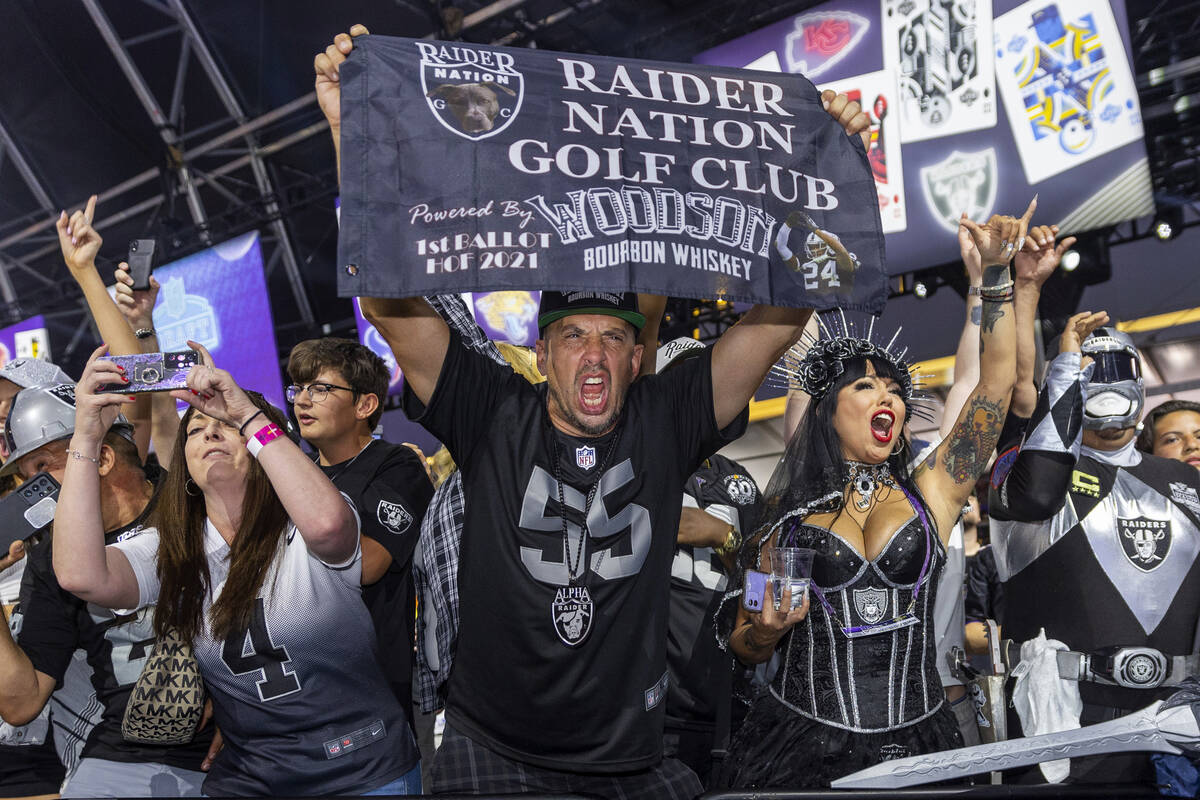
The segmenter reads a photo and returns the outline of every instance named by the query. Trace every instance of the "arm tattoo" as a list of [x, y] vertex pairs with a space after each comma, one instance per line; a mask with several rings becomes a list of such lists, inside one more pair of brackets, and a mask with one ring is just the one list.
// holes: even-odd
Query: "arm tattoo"
[[974, 306], [970, 312], [970, 322], [977, 326], [981, 324], [981, 318], [982, 306]]
[[981, 306], [982, 312], [982, 332], [987, 333], [992, 333], [996, 323], [1005, 313], [1005, 303], [985, 301]]
[[966, 412], [956, 425], [944, 447], [943, 465], [954, 482], [958, 484], [973, 483], [983, 472], [996, 445], [1004, 418], [1002, 404], [985, 397], [977, 396], [972, 398]]

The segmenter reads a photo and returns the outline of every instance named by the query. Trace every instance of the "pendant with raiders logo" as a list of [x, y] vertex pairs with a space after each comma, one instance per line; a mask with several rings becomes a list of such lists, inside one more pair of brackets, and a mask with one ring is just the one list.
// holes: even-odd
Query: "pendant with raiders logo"
[[572, 647], [577, 646], [585, 640], [592, 626], [595, 610], [594, 604], [586, 586], [568, 586], [557, 589], [551, 608], [553, 624], [556, 632], [563, 643]]

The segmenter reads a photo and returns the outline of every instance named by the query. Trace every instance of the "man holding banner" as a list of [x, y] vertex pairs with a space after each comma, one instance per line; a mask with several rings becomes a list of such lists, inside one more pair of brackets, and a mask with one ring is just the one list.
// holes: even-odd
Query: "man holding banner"
[[[386, 339], [406, 377], [405, 409], [447, 445], [462, 471], [466, 504], [460, 567], [460, 636], [448, 693], [446, 733], [433, 767], [435, 793], [578, 792], [625, 798], [691, 798], [702, 791], [696, 776], [678, 761], [661, 758], [667, 677], [665, 651], [670, 572], [684, 483], [703, 459], [745, 431], [747, 404], [771, 366], [797, 338], [813, 310], [756, 305], [710, 349], [663, 375], [636, 378], [644, 352], [638, 337], [646, 323], [633, 291], [672, 289], [653, 278], [654, 256], [668, 245], [626, 236], [622, 246], [593, 244], [602, 229], [578, 217], [565, 223], [566, 236], [537, 220], [539, 201], [458, 202], [459, 137], [490, 145], [471, 152], [463, 181], [477, 183], [487, 157], [498, 151], [532, 169], [540, 149], [514, 119], [523, 93], [527, 121], [551, 100], [514, 81], [516, 50], [360, 36], [368, 32], [358, 25], [315, 58], [317, 96], [332, 128], [336, 153], [346, 148], [341, 248], [346, 264], [341, 290], [389, 295], [392, 299], [362, 297], [361, 310]], [[538, 387], [466, 348], [419, 294], [538, 284], [538, 280], [565, 291], [543, 291], [539, 315], [538, 368], [549, 379]], [[411, 164], [390, 176], [370, 165], [406, 140], [407, 133], [376, 138], [364, 128], [364, 116], [389, 106], [376, 100], [412, 90], [389, 82], [386, 63], [402, 49], [443, 62], [423, 74], [420, 106], [391, 108], [398, 115], [423, 114], [445, 100], [446, 162]], [[733, 137], [732, 130], [662, 114], [669, 95], [696, 100], [699, 85], [661, 68], [602, 82], [592, 61], [563, 57], [567, 90], [635, 93], [661, 108], [641, 115], [672, 126], [669, 137]], [[717, 283], [678, 286], [677, 294], [710, 294], [719, 285], [746, 295], [774, 299], [766, 262], [775, 245], [773, 216], [751, 258], [706, 248], [699, 268], [680, 263], [664, 280], [706, 275]], [[777, 86], [727, 70], [705, 89], [714, 103], [791, 116]], [[857, 104], [830, 92], [822, 99], [809, 87], [809, 104], [841, 123], [818, 126], [836, 150], [860, 154], [864, 182], [872, 182], [864, 151], [847, 141], [870, 124]], [[656, 196], [666, 217], [680, 188], [631, 186], [636, 178], [667, 178], [665, 154], [645, 153], [638, 167], [615, 150], [625, 200]], [[409, 167], [444, 173], [437, 202], [409, 194]], [[696, 239], [713, 198], [695, 190], [689, 223], [672, 236]], [[881, 250], [848, 225], [837, 231], [868, 264]], [[614, 196], [598, 190], [577, 201], [615, 221]], [[860, 281], [846, 303], [867, 309], [873, 302], [871, 281]], [[377, 199], [371, 173], [400, 187], [395, 202]], [[782, 298], [813, 300], [794, 279], [777, 292]], [[737, 167], [727, 160], [700, 168], [704, 181]], [[511, 268], [521, 253], [525, 269], [482, 270], [484, 259], [496, 265], [502, 252]], [[742, 228], [769, 215], [742, 202]], [[560, 245], [585, 233], [594, 241], [585, 251]], [[578, 172], [583, 145], [558, 166]], [[814, 183], [817, 193], [834, 203], [833, 184]], [[418, 230], [417, 240], [397, 243], [395, 234]], [[765, 164], [760, 171], [769, 180], [785, 175]], [[867, 200], [879, 230], [872, 183]], [[457, 225], [474, 232], [457, 234], [437, 225]], [[371, 100], [361, 62], [369, 60]]]

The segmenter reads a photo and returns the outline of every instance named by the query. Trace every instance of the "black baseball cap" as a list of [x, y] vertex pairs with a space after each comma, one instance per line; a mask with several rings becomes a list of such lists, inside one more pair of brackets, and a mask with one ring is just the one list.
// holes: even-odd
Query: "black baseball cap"
[[537, 324], [541, 332], [551, 323], [570, 315], [591, 314], [615, 316], [628, 322], [640, 332], [645, 324], [645, 316], [639, 312], [636, 293], [627, 292], [578, 291], [562, 292], [542, 291]]

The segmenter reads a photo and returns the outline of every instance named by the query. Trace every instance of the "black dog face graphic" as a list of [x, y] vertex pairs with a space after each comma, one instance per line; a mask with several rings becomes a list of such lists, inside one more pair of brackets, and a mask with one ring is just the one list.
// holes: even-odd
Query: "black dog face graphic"
[[489, 81], [481, 83], [455, 84], [442, 84], [427, 93], [427, 97], [443, 99], [449, 111], [453, 114], [462, 130], [469, 134], [483, 133], [492, 130], [496, 117], [501, 109], [494, 89], [515, 97], [515, 92], [508, 88]]

